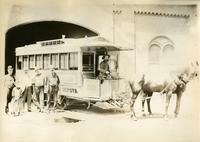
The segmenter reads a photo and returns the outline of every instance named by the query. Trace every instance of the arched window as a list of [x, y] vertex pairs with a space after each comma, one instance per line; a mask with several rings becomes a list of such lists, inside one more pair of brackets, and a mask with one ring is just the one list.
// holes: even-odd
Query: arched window
[[152, 64], [159, 64], [160, 63], [161, 49], [158, 45], [154, 44], [150, 46], [149, 51], [149, 63]]
[[148, 61], [148, 65], [149, 71], [154, 72], [159, 72], [163, 70], [170, 70], [172, 65], [174, 61], [173, 55], [174, 53], [174, 44], [168, 37], [164, 36], [157, 36], [150, 41], [148, 51], [149, 56]]
[[171, 45], [167, 45], [163, 47], [163, 58], [166, 59], [170, 59], [173, 55], [174, 47]]
[[163, 66], [170, 69], [172, 64], [174, 63], [174, 55], [173, 57], [174, 51], [174, 47], [171, 45], [165, 45], [163, 48], [163, 53], [162, 51], [163, 57], [162, 56]]

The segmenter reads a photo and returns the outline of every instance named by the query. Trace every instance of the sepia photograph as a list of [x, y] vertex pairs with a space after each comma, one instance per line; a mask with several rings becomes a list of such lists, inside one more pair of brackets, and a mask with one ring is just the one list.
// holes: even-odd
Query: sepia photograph
[[129, 142], [200, 142], [200, 136], [200, 79], [199, 75], [200, 65], [200, 0], [56, 0], [42, 0], [38, 1], [30, 0], [0, 0], [0, 120], [0, 142], [7, 142], [120, 142], [124, 141]]

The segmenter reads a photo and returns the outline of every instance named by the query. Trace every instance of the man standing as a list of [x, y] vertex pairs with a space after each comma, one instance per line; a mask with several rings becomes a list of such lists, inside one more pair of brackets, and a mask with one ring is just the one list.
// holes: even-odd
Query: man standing
[[48, 101], [47, 108], [49, 108], [52, 101], [53, 101], [53, 108], [55, 108], [57, 103], [57, 96], [59, 88], [60, 81], [59, 77], [55, 71], [54, 67], [52, 65], [49, 67], [50, 73], [47, 77], [46, 83], [48, 87]]
[[23, 107], [23, 112], [25, 108], [25, 102], [27, 99], [27, 106], [28, 112], [31, 112], [31, 106], [32, 92], [32, 81], [30, 76], [28, 72], [28, 70], [26, 67], [24, 70], [24, 73], [22, 77], [21, 78], [22, 83], [25, 89], [23, 93], [23, 97], [22, 101]]
[[44, 77], [40, 72], [40, 68], [38, 67], [36, 67], [35, 70], [36, 73], [33, 79], [33, 89], [34, 93], [33, 98], [33, 103], [38, 107], [39, 111], [42, 111], [44, 108], [44, 89], [45, 81]]
[[15, 78], [13, 74], [13, 67], [9, 65], [7, 68], [7, 70], [8, 74], [6, 75], [5, 76], [4, 81], [4, 85], [6, 90], [7, 100], [5, 108], [5, 113], [8, 113], [9, 111], [9, 103], [11, 102], [12, 98], [12, 91], [15, 85], [14, 86]]
[[108, 64], [110, 56], [110, 55], [107, 54], [102, 57], [103, 61], [100, 63], [99, 70], [99, 75], [98, 77], [100, 80], [101, 85], [103, 83], [105, 79], [109, 79], [110, 75], [109, 62]]

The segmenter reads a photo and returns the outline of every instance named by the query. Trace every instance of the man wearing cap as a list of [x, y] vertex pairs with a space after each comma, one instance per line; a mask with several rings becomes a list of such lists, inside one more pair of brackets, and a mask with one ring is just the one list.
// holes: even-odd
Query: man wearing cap
[[38, 67], [35, 68], [35, 73], [36, 73], [33, 79], [33, 88], [34, 94], [33, 99], [33, 103], [38, 107], [39, 111], [43, 111], [42, 110], [44, 107], [44, 90], [45, 80], [44, 76], [40, 73], [40, 68]]
[[5, 76], [4, 80], [4, 84], [6, 91], [7, 100], [5, 108], [5, 113], [8, 113], [9, 111], [9, 103], [11, 102], [12, 98], [12, 91], [15, 86], [14, 84], [15, 80], [15, 78], [13, 74], [13, 67], [9, 65], [7, 68], [7, 70], [8, 74], [6, 75]]
[[47, 77], [46, 83], [48, 87], [48, 101], [47, 108], [49, 108], [52, 101], [53, 101], [53, 108], [55, 108], [57, 103], [57, 96], [59, 88], [60, 81], [59, 77], [55, 71], [54, 66], [50, 65], [49, 69], [50, 71], [49, 75]]
[[31, 112], [31, 107], [32, 91], [32, 80], [28, 72], [28, 68], [24, 68], [24, 73], [21, 77], [20, 79], [25, 89], [24, 89], [22, 102], [23, 108], [23, 112], [25, 108], [25, 102], [27, 99], [27, 106], [28, 112]]
[[109, 78], [110, 72], [109, 65], [108, 61], [109, 62], [110, 55], [107, 54], [102, 57], [103, 61], [100, 63], [99, 70], [99, 74], [98, 78], [100, 79], [101, 84], [102, 84], [104, 80]]

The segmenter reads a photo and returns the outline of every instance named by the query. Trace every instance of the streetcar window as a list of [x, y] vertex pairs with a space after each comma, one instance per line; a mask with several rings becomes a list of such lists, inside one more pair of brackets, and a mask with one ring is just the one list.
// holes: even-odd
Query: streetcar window
[[18, 56], [17, 59], [17, 69], [20, 70], [22, 69], [22, 56]]
[[78, 70], [78, 53], [69, 53], [69, 70]]
[[34, 62], [34, 55], [30, 55], [29, 58], [29, 67], [30, 69], [34, 69], [34, 65], [35, 67]]
[[52, 54], [51, 57], [51, 65], [53, 65], [57, 70], [59, 66], [58, 65], [58, 54]]
[[50, 56], [48, 54], [44, 54], [46, 55], [43, 55], [43, 65], [44, 69], [48, 69], [49, 68], [50, 60]]
[[59, 41], [58, 39], [57, 44], [60, 44], [60, 40]]
[[28, 68], [28, 56], [23, 56], [23, 68]]
[[42, 68], [42, 55], [36, 55], [36, 62], [35, 63], [37, 67]]
[[94, 54], [92, 53], [83, 53], [82, 59], [83, 65], [83, 71], [94, 71]]
[[53, 45], [57, 44], [56, 43], [56, 41], [53, 41]]
[[64, 54], [60, 54], [60, 69], [68, 69], [68, 54], [66, 53], [62, 53]]

